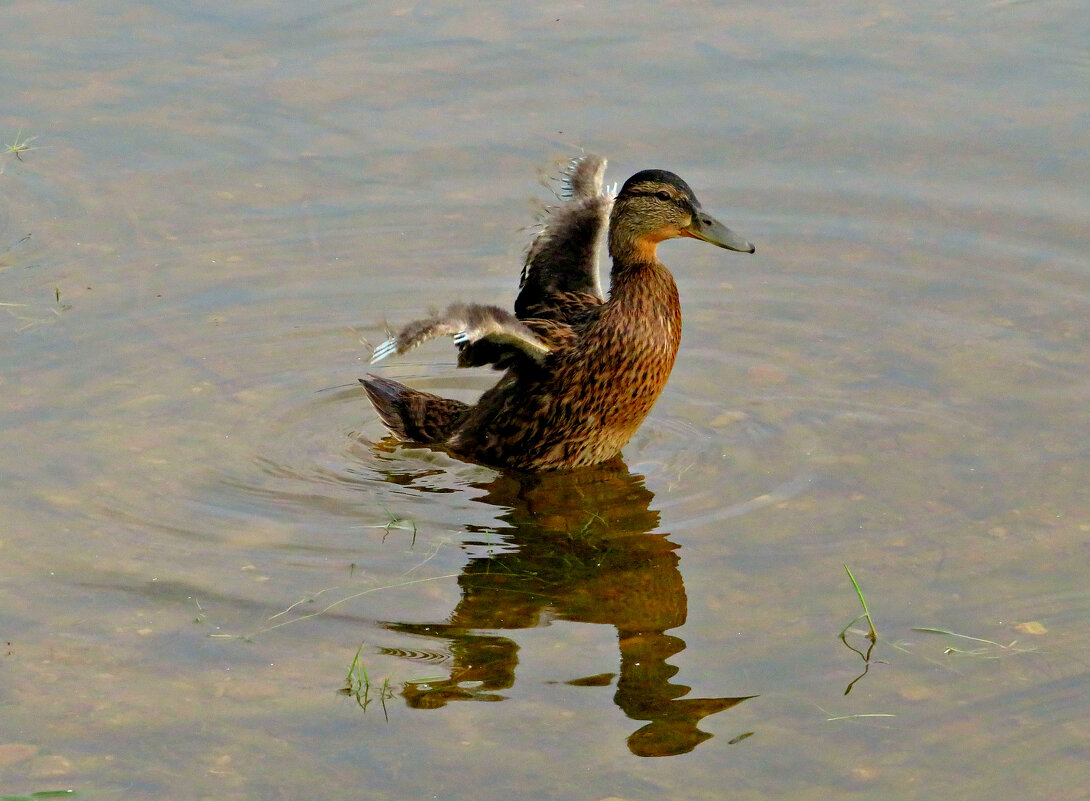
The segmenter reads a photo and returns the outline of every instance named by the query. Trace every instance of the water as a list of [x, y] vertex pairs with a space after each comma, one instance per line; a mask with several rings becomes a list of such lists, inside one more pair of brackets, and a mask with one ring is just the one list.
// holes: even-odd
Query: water
[[[92, 798], [721, 798], [926, 797], [1084, 799], [1090, 743], [1087, 695], [1090, 375], [1088, 26], [1082, 3], [766, 4], [718, 9], [686, 4], [559, 6], [91, 3], [8, 3], [0, 33], [0, 142], [36, 148], [0, 156], [0, 497], [5, 519], [0, 529], [0, 790], [9, 795], [67, 788]], [[550, 197], [537, 175], [584, 148], [610, 157], [610, 182], [652, 166], [679, 172], [710, 211], [758, 245], [752, 258], [682, 240], [661, 246], [681, 288], [686, 335], [666, 394], [618, 463], [578, 474], [522, 480], [421, 448], [389, 446], [355, 381], [384, 330], [457, 298], [510, 305], [535, 206]], [[414, 385], [470, 401], [494, 375], [456, 370], [449, 343], [435, 343], [381, 369]], [[843, 565], [859, 580], [880, 636], [867, 664], [836, 636], [861, 610]], [[866, 654], [868, 640], [849, 630], [846, 642]]]

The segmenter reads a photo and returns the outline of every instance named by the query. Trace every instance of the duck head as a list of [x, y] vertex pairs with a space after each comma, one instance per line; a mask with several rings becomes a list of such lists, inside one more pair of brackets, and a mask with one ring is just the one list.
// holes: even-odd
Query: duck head
[[673, 238], [689, 237], [705, 241], [723, 248], [739, 252], [755, 253], [754, 246], [704, 210], [690, 187], [675, 173], [654, 169], [638, 172], [626, 181], [615, 199], [610, 218], [609, 249], [615, 260], [618, 256], [648, 261], [655, 261], [658, 242]]

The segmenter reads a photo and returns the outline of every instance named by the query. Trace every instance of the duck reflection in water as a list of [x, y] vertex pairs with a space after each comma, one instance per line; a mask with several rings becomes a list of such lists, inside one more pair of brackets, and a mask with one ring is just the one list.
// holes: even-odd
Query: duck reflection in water
[[[487, 492], [480, 500], [504, 510], [499, 517], [513, 528], [501, 529], [506, 552], [470, 559], [458, 580], [462, 597], [446, 621], [432, 624], [385, 622], [390, 631], [443, 640], [450, 655], [449, 677], [404, 687], [402, 695], [410, 707], [435, 708], [456, 700], [502, 700], [501, 691], [514, 686], [519, 648], [511, 638], [481, 632], [531, 628], [553, 619], [615, 626], [620, 655], [619, 674], [566, 678], [566, 684], [591, 687], [616, 683], [615, 702], [630, 720], [647, 722], [627, 738], [628, 749], [638, 756], [662, 756], [686, 753], [711, 736], [697, 727], [703, 717], [725, 710], [752, 696], [687, 699], [690, 687], [670, 682], [678, 670], [666, 661], [686, 647], [682, 638], [666, 633], [685, 624], [687, 604], [676, 545], [657, 529], [660, 514], [649, 506], [654, 498], [639, 475], [631, 474], [620, 459], [574, 472], [506, 473], [479, 487]], [[391, 482], [413, 484], [413, 475], [386, 475]]]

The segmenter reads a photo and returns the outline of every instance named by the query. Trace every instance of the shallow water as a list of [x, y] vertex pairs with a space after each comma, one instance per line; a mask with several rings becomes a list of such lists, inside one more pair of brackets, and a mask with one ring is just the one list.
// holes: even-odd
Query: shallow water
[[[681, 3], [595, 6], [91, 3], [8, 3], [0, 31], [0, 142], [35, 148], [0, 154], [0, 505], [0, 793], [69, 789], [89, 798], [710, 798], [935, 798], [1083, 799], [1090, 756], [1090, 593], [1085, 576], [1090, 552], [1090, 344], [1088, 18], [1080, 3], [767, 4], [717, 9]], [[551, 198], [537, 177], [583, 148], [610, 156], [610, 182], [650, 166], [681, 173], [709, 209], [758, 245], [750, 257], [683, 240], [661, 246], [681, 288], [686, 331], [670, 386], [620, 462], [576, 474], [519, 479], [426, 449], [390, 446], [355, 382], [383, 330], [457, 297], [510, 304], [536, 204]], [[470, 400], [495, 376], [456, 370], [450, 344], [437, 342], [381, 369], [416, 386]], [[861, 611], [844, 564], [859, 582], [880, 635], [868, 665], [836, 636]], [[868, 651], [857, 622], [846, 644]]]

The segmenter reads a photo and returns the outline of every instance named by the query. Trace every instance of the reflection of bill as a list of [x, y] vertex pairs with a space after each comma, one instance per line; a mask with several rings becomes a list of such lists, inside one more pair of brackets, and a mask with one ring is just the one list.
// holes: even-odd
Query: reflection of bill
[[[458, 580], [462, 595], [448, 622], [433, 624], [386, 623], [388, 630], [445, 640], [451, 662], [449, 677], [405, 686], [401, 695], [414, 708], [436, 708], [454, 700], [503, 700], [499, 692], [514, 685], [519, 648], [510, 638], [476, 633], [481, 630], [516, 629], [538, 626], [543, 618], [616, 626], [621, 659], [614, 700], [630, 719], [648, 723], [628, 737], [629, 750], [642, 757], [686, 753], [711, 735], [698, 729], [699, 720], [752, 697], [685, 699], [690, 687], [669, 682], [677, 671], [666, 659], [686, 648], [683, 639], [665, 633], [685, 624], [687, 604], [676, 545], [656, 531], [660, 515], [649, 507], [654, 495], [618, 459], [596, 467], [570, 473], [503, 475], [480, 487], [488, 492], [481, 500], [505, 509], [501, 517], [513, 527], [503, 530], [509, 551], [469, 561]], [[613, 683], [613, 673], [569, 680], [574, 686], [601, 686]]]

